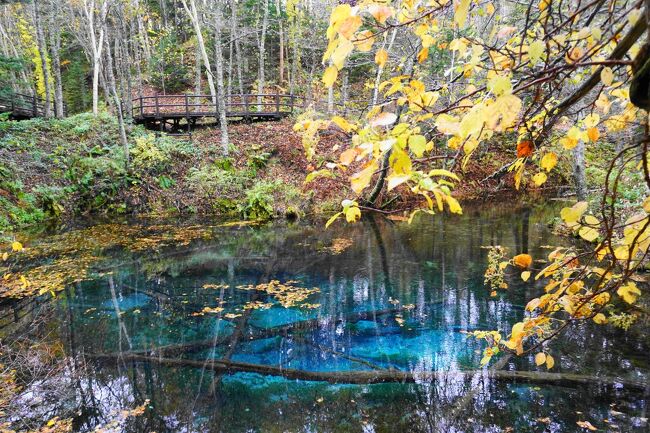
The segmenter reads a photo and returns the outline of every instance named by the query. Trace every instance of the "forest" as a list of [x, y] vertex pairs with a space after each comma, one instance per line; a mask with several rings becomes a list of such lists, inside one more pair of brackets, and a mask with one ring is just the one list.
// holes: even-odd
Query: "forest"
[[650, 428], [650, 303], [647, 296], [650, 240], [650, 0], [6, 0], [0, 2], [0, 432], [458, 432], [647, 432]]

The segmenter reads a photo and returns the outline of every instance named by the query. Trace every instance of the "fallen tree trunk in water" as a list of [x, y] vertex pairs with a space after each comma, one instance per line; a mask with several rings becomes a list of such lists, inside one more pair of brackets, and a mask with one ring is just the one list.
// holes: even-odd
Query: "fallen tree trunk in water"
[[233, 373], [244, 372], [283, 377], [288, 379], [297, 380], [326, 382], [334, 384], [359, 384], [435, 382], [446, 379], [469, 379], [475, 376], [481, 376], [491, 380], [506, 382], [575, 387], [577, 385], [594, 385], [614, 387], [622, 384], [625, 388], [643, 391], [648, 389], [650, 385], [641, 381], [632, 380], [615, 377], [604, 377], [566, 373], [556, 373], [532, 371], [474, 370], [464, 371], [425, 371], [421, 372], [403, 371], [393, 369], [365, 371], [342, 371], [338, 372], [324, 371], [309, 371], [292, 369], [256, 364], [219, 360], [200, 360], [178, 359], [128, 354], [121, 356], [117, 354], [95, 354], [87, 356], [100, 361], [143, 362], [174, 368], [200, 368], [210, 370], [219, 373]]
[[[171, 356], [177, 355], [183, 353], [189, 353], [211, 348], [225, 344], [231, 341], [230, 335], [214, 338], [186, 343], [173, 344], [164, 346], [153, 347], [129, 352], [130, 355], [148, 355]], [[316, 328], [320, 322], [321, 318], [313, 318], [292, 323], [264, 329], [256, 329], [244, 335], [245, 341], [251, 341], [278, 336], [287, 336], [295, 332], [300, 332]], [[355, 323], [362, 320], [374, 318], [376, 316], [383, 316], [396, 313], [402, 311], [401, 307], [374, 311], [353, 312], [347, 315], [342, 319], [335, 319], [334, 321], [344, 320], [348, 323]], [[436, 305], [442, 302], [435, 302]]]

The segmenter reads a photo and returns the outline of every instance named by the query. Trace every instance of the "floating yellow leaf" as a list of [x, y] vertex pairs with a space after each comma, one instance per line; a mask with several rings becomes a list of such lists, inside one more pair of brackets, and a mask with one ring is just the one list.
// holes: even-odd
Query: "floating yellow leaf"
[[591, 431], [596, 431], [597, 429], [596, 427], [592, 425], [589, 421], [577, 421], [576, 424], [580, 427], [584, 429], [587, 429]]
[[591, 113], [584, 118], [583, 122], [586, 127], [589, 128], [597, 126], [600, 121], [600, 116], [596, 113]]
[[529, 271], [524, 271], [521, 273], [521, 277], [524, 282], [528, 281], [529, 277], [530, 279], [531, 272]]
[[331, 59], [332, 65], [336, 67], [339, 70], [343, 68], [345, 61], [346, 57], [354, 50], [354, 46], [351, 42], [344, 38], [341, 38], [339, 43], [337, 47], [331, 55]]
[[487, 86], [490, 91], [499, 96], [508, 93], [510, 93], [512, 89], [512, 85], [509, 76], [505, 75], [496, 75], [488, 80]]

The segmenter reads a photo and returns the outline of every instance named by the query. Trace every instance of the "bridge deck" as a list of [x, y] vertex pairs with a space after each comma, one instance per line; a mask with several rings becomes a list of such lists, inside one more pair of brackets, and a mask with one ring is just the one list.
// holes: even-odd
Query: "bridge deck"
[[[46, 102], [36, 96], [17, 93], [13, 93], [0, 96], [0, 113], [10, 113], [10, 116], [15, 119], [26, 119], [45, 116], [46, 108]], [[50, 111], [52, 114], [55, 112], [53, 103], [50, 103]]]
[[[158, 121], [186, 119], [188, 122], [207, 117], [219, 117], [218, 105], [214, 103], [210, 95], [163, 95], [145, 96], [134, 99], [132, 116], [137, 123], [145, 123]], [[303, 99], [292, 95], [274, 94], [246, 94], [244, 95], [227, 95], [225, 103], [226, 109], [226, 117], [250, 119], [257, 118], [278, 119], [292, 114], [295, 107], [302, 106], [298, 101]]]

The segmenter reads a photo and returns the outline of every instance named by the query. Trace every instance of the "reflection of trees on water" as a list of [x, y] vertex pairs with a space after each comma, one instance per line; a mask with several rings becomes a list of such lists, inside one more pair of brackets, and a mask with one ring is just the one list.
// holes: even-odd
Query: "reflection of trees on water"
[[[135, 363], [127, 358], [130, 350], [147, 349], [152, 356], [166, 356], [151, 349], [161, 346], [207, 340], [207, 347], [173, 356], [205, 361], [207, 367], [215, 359], [238, 360], [252, 358], [285, 368], [361, 370], [398, 368], [411, 372], [476, 368], [480, 346], [456, 332], [463, 329], [508, 328], [530, 295], [516, 275], [511, 278], [511, 291], [493, 300], [482, 283], [486, 252], [480, 246], [503, 244], [513, 253], [528, 252], [537, 258], [545, 254], [540, 244], [550, 242], [544, 219], [533, 211], [504, 215], [468, 211], [460, 220], [441, 216], [408, 225], [377, 219], [328, 231], [298, 226], [229, 230], [209, 241], [198, 242], [178, 255], [171, 250], [156, 256], [138, 258], [95, 281], [77, 284], [58, 305], [61, 319], [58, 329], [70, 358], [75, 405], [83, 408], [77, 427], [88, 429], [109, 419], [112, 408], [136, 406], [148, 398], [154, 409], [129, 422], [129, 431], [217, 431], [276, 430], [361, 431], [407, 429], [413, 431], [496, 431], [517, 424], [530, 427], [537, 417], [554, 416], [569, 430], [574, 428], [573, 412], [579, 408], [605, 418], [600, 405], [590, 409], [584, 390], [558, 390], [509, 385], [488, 379], [483, 373], [467, 377], [444, 376], [441, 380], [404, 384], [349, 386], [304, 382], [240, 373], [233, 375], [215, 373], [208, 368], [173, 368], [153, 363]], [[315, 311], [300, 311], [286, 323], [263, 325], [260, 318], [271, 320], [270, 313], [246, 309], [239, 318], [191, 317], [191, 313], [227, 300], [226, 307], [262, 299], [260, 292], [238, 290], [237, 284], [263, 282], [276, 278], [282, 280], [296, 279], [308, 287], [317, 286], [322, 290], [313, 301], [321, 304]], [[568, 334], [571, 348], [559, 366], [580, 367], [570, 353], [588, 353], [597, 338], [608, 348], [611, 336]], [[590, 374], [613, 375], [622, 356], [612, 349], [586, 366]], [[92, 374], [81, 361], [88, 353], [116, 353], [115, 363], [95, 363]], [[322, 250], [340, 236], [354, 240], [350, 248], [337, 255]], [[538, 404], [539, 412], [526, 412], [527, 405], [512, 406], [516, 400]], [[549, 406], [549, 398], [572, 404], [571, 414], [566, 408]], [[532, 369], [526, 360], [516, 360], [503, 367]], [[203, 284], [228, 284], [217, 291], [205, 290]], [[405, 317], [404, 327], [395, 322], [396, 313]], [[129, 301], [136, 307], [122, 309], [120, 304]], [[418, 340], [417, 346], [395, 346]], [[366, 345], [375, 353], [359, 351]], [[449, 415], [460, 401], [463, 407]], [[266, 343], [271, 348], [254, 350]], [[353, 358], [369, 361], [365, 366]], [[582, 394], [581, 402], [571, 401]], [[223, 329], [232, 333], [224, 338]]]

